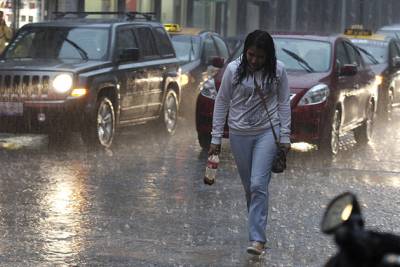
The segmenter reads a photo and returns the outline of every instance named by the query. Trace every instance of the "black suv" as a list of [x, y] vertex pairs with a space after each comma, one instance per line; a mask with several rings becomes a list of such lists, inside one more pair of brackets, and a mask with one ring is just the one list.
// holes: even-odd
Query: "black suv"
[[[179, 64], [169, 37], [162, 24], [155, 22], [149, 14], [141, 13], [106, 13], [95, 12], [77, 13], [58, 13], [59, 18], [53, 21], [28, 24], [21, 28], [2, 55], [0, 62], [0, 131], [15, 132], [39, 132], [49, 134], [50, 141], [62, 139], [72, 131], [80, 131], [84, 142], [89, 146], [111, 147], [117, 128], [158, 119], [166, 133], [173, 134], [176, 127], [181, 91], [179, 82], [180, 76]], [[116, 17], [110, 19], [88, 18], [94, 15], [112, 15]]]

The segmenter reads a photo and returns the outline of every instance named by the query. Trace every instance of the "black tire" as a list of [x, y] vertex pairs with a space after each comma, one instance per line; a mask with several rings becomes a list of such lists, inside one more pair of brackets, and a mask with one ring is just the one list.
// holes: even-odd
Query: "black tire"
[[354, 132], [354, 137], [357, 143], [360, 144], [364, 144], [368, 143], [371, 138], [373, 130], [374, 118], [374, 107], [373, 103], [369, 103], [366, 115], [366, 118], [362, 125], [355, 129]]
[[82, 138], [85, 144], [90, 147], [101, 147], [108, 148], [112, 146], [113, 140], [115, 136], [115, 114], [113, 105], [109, 98], [103, 96], [98, 99], [95, 112], [92, 117], [86, 119], [86, 126], [82, 133]]
[[200, 145], [202, 149], [207, 150], [208, 150], [211, 142], [211, 136], [210, 134], [206, 134], [198, 133], [198, 140]]
[[340, 132], [341, 118], [341, 114], [339, 109], [336, 109], [332, 117], [331, 124], [329, 125], [327, 138], [322, 141], [320, 145], [320, 148], [323, 153], [329, 155], [336, 155], [339, 151]]
[[174, 90], [170, 89], [169, 89], [165, 97], [160, 116], [160, 122], [162, 126], [164, 131], [170, 135], [174, 134], [176, 129], [178, 118], [178, 99], [176, 94]]

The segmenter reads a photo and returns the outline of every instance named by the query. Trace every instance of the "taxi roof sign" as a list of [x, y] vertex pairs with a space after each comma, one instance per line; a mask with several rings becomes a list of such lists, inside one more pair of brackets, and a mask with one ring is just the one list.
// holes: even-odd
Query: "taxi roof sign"
[[165, 29], [169, 32], [180, 32], [181, 30], [181, 28], [179, 24], [174, 24], [170, 23], [168, 24], [164, 24]]
[[344, 33], [345, 35], [360, 36], [370, 36], [372, 35], [372, 31], [369, 29], [364, 29], [363, 26], [364, 25], [356, 24], [350, 27], [345, 29]]

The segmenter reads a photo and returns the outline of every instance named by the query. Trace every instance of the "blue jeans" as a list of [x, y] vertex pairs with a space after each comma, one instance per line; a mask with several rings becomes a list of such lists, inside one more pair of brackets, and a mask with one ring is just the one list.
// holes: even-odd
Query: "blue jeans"
[[[264, 133], [256, 135], [240, 135], [230, 134], [230, 142], [231, 148], [245, 192], [247, 202], [249, 231], [249, 240], [252, 241], [266, 242], [266, 231], [268, 211], [268, 187], [271, 177], [271, 166], [277, 149], [271, 128]], [[277, 134], [279, 133], [279, 127], [274, 127]]]

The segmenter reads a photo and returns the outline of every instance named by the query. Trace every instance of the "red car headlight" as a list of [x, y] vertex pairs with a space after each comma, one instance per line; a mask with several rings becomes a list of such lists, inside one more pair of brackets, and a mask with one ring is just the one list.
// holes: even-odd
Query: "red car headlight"
[[319, 104], [325, 101], [329, 95], [329, 89], [327, 85], [322, 83], [314, 86], [308, 90], [306, 94], [302, 97], [298, 105], [299, 106], [303, 106], [310, 105]]

